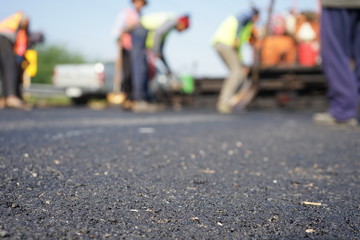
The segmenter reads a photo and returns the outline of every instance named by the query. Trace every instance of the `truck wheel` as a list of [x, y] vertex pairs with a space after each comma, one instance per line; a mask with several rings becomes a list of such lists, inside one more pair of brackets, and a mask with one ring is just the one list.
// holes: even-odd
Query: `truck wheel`
[[85, 97], [78, 97], [76, 98], [71, 98], [72, 103], [75, 105], [79, 106], [86, 105], [88, 101], [89, 100]]

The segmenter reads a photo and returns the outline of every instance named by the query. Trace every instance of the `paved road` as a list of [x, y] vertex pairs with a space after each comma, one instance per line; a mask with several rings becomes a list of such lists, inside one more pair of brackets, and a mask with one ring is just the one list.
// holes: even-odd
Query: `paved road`
[[300, 111], [258, 110], [226, 116], [217, 114], [211, 110], [172, 112], [157, 114], [134, 114], [111, 109], [100, 111], [78, 108], [48, 108], [26, 112], [6, 110], [0, 111], [0, 238], [9, 239], [340, 239], [360, 239], [360, 129], [330, 128], [312, 125], [310, 111]]

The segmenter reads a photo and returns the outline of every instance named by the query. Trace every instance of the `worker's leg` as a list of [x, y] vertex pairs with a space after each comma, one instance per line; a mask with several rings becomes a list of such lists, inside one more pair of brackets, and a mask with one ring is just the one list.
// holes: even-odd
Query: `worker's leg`
[[147, 32], [144, 28], [136, 28], [132, 33], [132, 43], [131, 58], [133, 85], [132, 87], [133, 97], [135, 101], [147, 100], [148, 96], [148, 77], [146, 53], [145, 44]]
[[24, 78], [23, 80], [24, 74], [24, 70], [22, 66], [23, 57], [21, 57], [17, 56], [17, 68], [18, 74], [16, 84], [16, 95], [19, 99], [23, 99], [23, 86]]
[[352, 14], [353, 14], [354, 22], [354, 26], [353, 30], [354, 36], [353, 46], [352, 44], [353, 49], [356, 66], [355, 67], [355, 71], [357, 80], [358, 92], [358, 105], [360, 108], [359, 103], [360, 105], [360, 46], [360, 11], [356, 10], [354, 10]]
[[126, 94], [128, 99], [131, 99], [132, 97], [132, 79], [131, 62], [130, 51], [125, 49], [122, 50], [123, 58], [123, 66], [122, 64], [123, 72], [123, 80], [122, 91]]
[[18, 77], [18, 72], [16, 59], [11, 42], [5, 38], [1, 36], [0, 37], [0, 64], [2, 75], [2, 86], [3, 96], [6, 98], [10, 96], [15, 96], [16, 94], [16, 85]]
[[329, 113], [336, 119], [341, 121], [356, 117], [357, 112], [358, 86], [356, 76], [349, 63], [352, 55], [351, 50], [353, 31], [350, 26], [353, 26], [349, 11], [345, 9], [329, 9], [325, 8], [322, 13], [321, 22], [322, 55], [324, 71], [328, 81], [329, 90], [328, 95], [330, 103]]
[[217, 43], [215, 47], [221, 57], [229, 70], [229, 75], [225, 80], [220, 93], [219, 100], [219, 104], [229, 104], [230, 99], [234, 94], [237, 89], [244, 80], [245, 76], [242, 67], [238, 54], [234, 49], [223, 44]]

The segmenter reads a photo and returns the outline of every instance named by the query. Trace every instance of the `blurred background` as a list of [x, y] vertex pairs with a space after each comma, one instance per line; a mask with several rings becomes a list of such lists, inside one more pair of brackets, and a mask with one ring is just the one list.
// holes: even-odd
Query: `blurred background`
[[[80, 1], [66, 0], [59, 1], [27, 0], [17, 0], [4, 2], [0, 10], [0, 19], [3, 19], [17, 11], [23, 11], [31, 17], [31, 30], [36, 31], [43, 31], [46, 37], [46, 44], [41, 46], [38, 53], [60, 55], [60, 61], [79, 62], [115, 61], [116, 53], [116, 47], [114, 38], [112, 34], [112, 30], [117, 14], [123, 9], [130, 5], [130, 0], [109, 0], [105, 1], [95, 0]], [[199, 77], [209, 77], [224, 76], [227, 71], [210, 44], [210, 40], [219, 25], [228, 15], [240, 13], [253, 5], [257, 6], [261, 11], [262, 19], [258, 24], [264, 24], [270, 0], [237, 1], [233, 0], [215, 0], [207, 1], [203, 0], [191, 1], [167, 0], [150, 0], [150, 4], [145, 9], [144, 13], [169, 11], [180, 14], [185, 13], [191, 13], [192, 23], [190, 30], [183, 34], [172, 33], [166, 46], [165, 53], [168, 57], [170, 64], [175, 71], [183, 74], [187, 73]], [[274, 13], [281, 13], [295, 7], [300, 11], [308, 10], [317, 11], [318, 0], [276, 0]], [[50, 81], [45, 79], [41, 70], [33, 82]], [[55, 64], [48, 61], [47, 64]]]

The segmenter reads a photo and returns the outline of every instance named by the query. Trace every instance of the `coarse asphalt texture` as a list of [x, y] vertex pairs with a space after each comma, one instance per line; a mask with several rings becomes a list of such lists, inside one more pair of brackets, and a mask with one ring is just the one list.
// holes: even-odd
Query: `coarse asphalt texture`
[[314, 125], [311, 120], [312, 111], [256, 110], [228, 115], [221, 115], [211, 110], [185, 110], [178, 112], [171, 111], [155, 114], [136, 114], [115, 109], [96, 111], [84, 108], [47, 108], [27, 112], [12, 110], [0, 110], [0, 239], [336, 239], [360, 239], [360, 128], [328, 127]]

